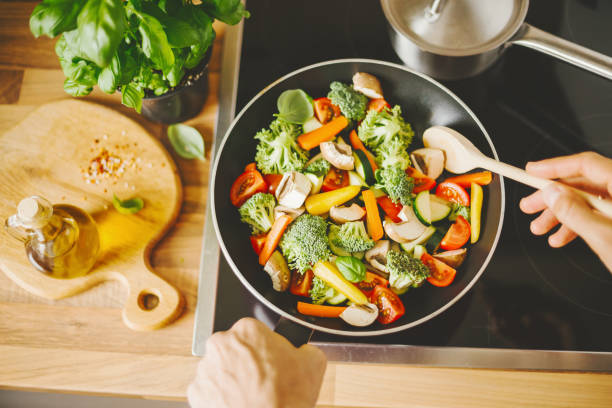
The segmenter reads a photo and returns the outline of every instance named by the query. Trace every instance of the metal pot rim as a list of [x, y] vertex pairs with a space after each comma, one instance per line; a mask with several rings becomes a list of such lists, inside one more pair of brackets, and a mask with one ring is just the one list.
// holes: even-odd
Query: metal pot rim
[[452, 306], [468, 292], [478, 280], [486, 268], [497, 246], [503, 225], [505, 208], [505, 192], [503, 176], [500, 176], [501, 206], [499, 221], [495, 237], [488, 255], [477, 273], [464, 289], [445, 305], [428, 315], [418, 320], [396, 327], [389, 329], [362, 331], [336, 330], [310, 323], [283, 310], [272, 303], [255, 289], [239, 270], [226, 247], [222, 237], [217, 219], [215, 200], [215, 186], [220, 158], [224, 147], [235, 126], [241, 118], [260, 97], [287, 79], [308, 70], [327, 65], [351, 63], [367, 63], [383, 65], [406, 71], [434, 84], [456, 101], [472, 118], [481, 130], [492, 150], [495, 159], [499, 160], [495, 147], [484, 127], [477, 117], [465, 103], [451, 91], [438, 82], [426, 75], [398, 64], [379, 60], [354, 58], [346, 59], [331, 60], [310, 65], [296, 70], [276, 80], [264, 88], [252, 98], [238, 114], [232, 122], [225, 134], [218, 148], [212, 172], [211, 182], [209, 187], [211, 208], [213, 224], [218, 241], [225, 258], [235, 275], [254, 297], [271, 310], [280, 315], [300, 325], [305, 326], [311, 329], [332, 334], [352, 337], [363, 336], [374, 336], [395, 333], [421, 324], [440, 314]]

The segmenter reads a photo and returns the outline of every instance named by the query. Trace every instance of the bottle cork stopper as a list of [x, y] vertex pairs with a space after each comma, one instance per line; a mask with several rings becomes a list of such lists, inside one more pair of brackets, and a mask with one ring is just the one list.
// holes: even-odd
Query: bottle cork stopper
[[17, 210], [19, 217], [24, 220], [32, 220], [38, 217], [43, 211], [42, 207], [37, 200], [33, 197], [29, 197], [20, 201], [18, 205]]

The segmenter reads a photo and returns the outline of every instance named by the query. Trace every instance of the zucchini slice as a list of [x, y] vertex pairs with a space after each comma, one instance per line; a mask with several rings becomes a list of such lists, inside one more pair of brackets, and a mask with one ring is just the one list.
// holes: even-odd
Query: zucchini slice
[[421, 191], [416, 197], [413, 203], [414, 212], [418, 219], [424, 224], [428, 226], [431, 225], [432, 220], [430, 195], [428, 191]]
[[333, 297], [327, 300], [326, 302], [332, 305], [337, 305], [346, 301], [347, 299], [347, 297], [343, 294], [342, 293], [337, 291], [337, 294]]
[[431, 222], [436, 222], [444, 219], [450, 214], [451, 210], [451, 205], [445, 200], [435, 196], [431, 194], [430, 199], [430, 210]]
[[405, 243], [400, 244], [402, 249], [407, 252], [411, 252], [417, 245], [421, 245], [428, 241], [431, 236], [436, 232], [436, 228], [430, 225], [418, 238], [412, 241]]
[[364, 187], [368, 187], [368, 185], [365, 181], [357, 172], [350, 170], [349, 172], [348, 170], [349, 180], [349, 185], [355, 185]]
[[355, 160], [355, 169], [359, 175], [363, 178], [368, 185], [373, 185], [376, 181], [374, 176], [374, 172], [368, 160], [366, 154], [362, 151], [354, 148], [353, 153]]

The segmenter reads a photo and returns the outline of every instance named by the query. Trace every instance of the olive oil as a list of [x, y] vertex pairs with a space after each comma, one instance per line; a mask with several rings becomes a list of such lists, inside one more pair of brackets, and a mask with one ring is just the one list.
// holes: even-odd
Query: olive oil
[[10, 217], [6, 222], [6, 228], [10, 234], [24, 242], [27, 256], [32, 265], [41, 272], [53, 277], [62, 279], [79, 277], [85, 275], [94, 265], [99, 249], [99, 237], [96, 225], [91, 216], [81, 209], [67, 204], [53, 205], [41, 197], [34, 196], [22, 200], [19, 204], [17, 214]]

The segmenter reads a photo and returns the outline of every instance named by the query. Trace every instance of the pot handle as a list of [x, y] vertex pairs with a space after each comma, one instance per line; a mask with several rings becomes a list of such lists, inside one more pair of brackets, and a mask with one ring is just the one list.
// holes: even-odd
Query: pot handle
[[527, 47], [549, 55], [601, 76], [612, 81], [612, 58], [558, 37], [525, 23], [510, 41], [511, 44], [515, 44]]
[[299, 348], [301, 346], [308, 343], [310, 339], [314, 332], [314, 330], [298, 324], [286, 318], [281, 316], [275, 326], [274, 331], [279, 334], [280, 334], [292, 343], [294, 346]]

